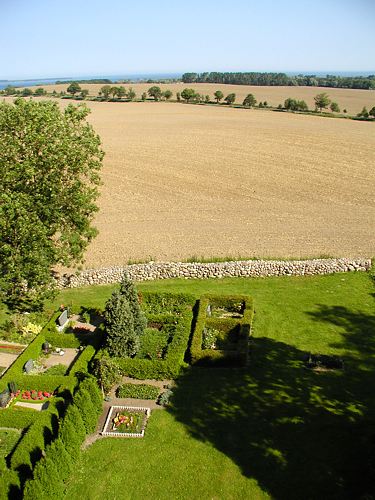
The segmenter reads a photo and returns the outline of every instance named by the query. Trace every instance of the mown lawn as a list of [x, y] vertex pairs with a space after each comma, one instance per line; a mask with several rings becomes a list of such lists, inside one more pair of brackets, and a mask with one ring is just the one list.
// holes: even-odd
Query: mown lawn
[[[106, 438], [95, 443], [86, 451], [67, 488], [67, 497], [75, 499], [135, 499], [147, 497], [155, 499], [253, 499], [269, 497], [283, 499], [325, 499], [362, 498], [373, 493], [373, 476], [375, 460], [375, 399], [373, 393], [375, 369], [375, 336], [374, 285], [367, 274], [358, 273], [315, 277], [192, 281], [176, 280], [146, 283], [139, 286], [141, 290], [188, 292], [198, 295], [207, 292], [230, 293], [248, 293], [254, 296], [256, 312], [250, 364], [247, 369], [190, 369], [178, 379], [172, 406], [166, 411], [153, 411], [145, 437], [139, 440]], [[93, 287], [85, 289], [64, 291], [57, 301], [73, 301], [89, 307], [102, 307], [113, 287]], [[303, 359], [308, 351], [341, 355], [345, 362], [345, 370], [316, 373], [304, 368]]]

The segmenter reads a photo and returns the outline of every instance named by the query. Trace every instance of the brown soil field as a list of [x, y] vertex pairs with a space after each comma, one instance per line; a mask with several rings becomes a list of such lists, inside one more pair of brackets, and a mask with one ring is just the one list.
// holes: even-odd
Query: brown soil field
[[[325, 255], [354, 257], [375, 255], [375, 123], [258, 110], [245, 110], [222, 107], [185, 105], [176, 103], [128, 103], [88, 102], [92, 112], [88, 118], [100, 136], [106, 153], [102, 174], [103, 184], [98, 202], [100, 209], [94, 222], [100, 233], [87, 250], [84, 268], [126, 264], [130, 260], [180, 260], [194, 256], [214, 257], [305, 257]], [[63, 107], [70, 101], [57, 100]]]
[[[176, 83], [168, 85], [159, 85], [162, 90], [170, 89], [174, 94], [173, 98], [176, 98], [176, 92], [181, 92], [185, 87], [193, 88], [202, 95], [209, 95], [212, 100], [215, 90], [222, 90], [225, 96], [231, 93], [236, 93], [236, 103], [242, 103], [247, 94], [252, 93], [258, 101], [267, 101], [269, 105], [274, 106], [284, 103], [285, 99], [291, 97], [300, 100], [305, 100], [309, 107], [314, 110], [314, 104], [313, 97], [319, 93], [325, 92], [329, 95], [330, 99], [337, 102], [342, 110], [346, 108], [349, 114], [358, 114], [365, 105], [369, 111], [375, 104], [375, 90], [340, 89], [311, 87], [272, 87], [233, 85], [207, 84], [190, 84]], [[138, 98], [152, 86], [152, 84], [124, 84], [125, 88], [132, 86], [136, 93]], [[81, 87], [89, 90], [90, 95], [97, 95], [102, 85], [96, 84], [81, 84]], [[53, 85], [45, 86], [47, 90], [65, 91], [68, 85], [66, 84]]]
[[100, 234], [87, 250], [85, 267], [94, 267], [125, 264], [130, 259], [175, 260], [198, 256], [256, 256], [299, 257], [326, 254], [337, 256], [373, 256], [375, 252], [375, 124], [259, 110], [245, 110], [166, 103], [132, 103], [124, 104], [92, 102], [90, 120], [101, 137], [106, 154], [103, 172], [103, 183], [96, 222]]

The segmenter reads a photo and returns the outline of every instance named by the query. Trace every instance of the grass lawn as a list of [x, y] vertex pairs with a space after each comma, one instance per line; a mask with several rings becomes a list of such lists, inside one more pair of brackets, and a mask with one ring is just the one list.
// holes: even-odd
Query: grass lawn
[[[259, 279], [231, 279], [200, 281], [175, 280], [145, 283], [139, 286], [140, 290], [188, 292], [198, 295], [209, 292], [250, 294], [254, 297], [256, 310], [250, 365], [245, 369], [190, 369], [178, 379], [172, 406], [166, 411], [153, 411], [143, 439], [135, 440], [107, 438], [94, 443], [85, 453], [67, 488], [67, 496], [71, 498], [128, 498], [137, 499], [146, 496], [158, 499], [254, 499], [268, 497], [283, 499], [325, 499], [362, 498], [373, 493], [373, 475], [375, 460], [375, 399], [373, 393], [375, 369], [375, 335], [374, 286], [366, 273], [355, 273], [315, 277], [294, 277]], [[56, 303], [73, 301], [88, 307], [102, 307], [114, 287], [105, 286], [63, 291]], [[341, 355], [346, 363], [343, 371], [312, 372], [304, 368], [303, 357], [308, 351]]]

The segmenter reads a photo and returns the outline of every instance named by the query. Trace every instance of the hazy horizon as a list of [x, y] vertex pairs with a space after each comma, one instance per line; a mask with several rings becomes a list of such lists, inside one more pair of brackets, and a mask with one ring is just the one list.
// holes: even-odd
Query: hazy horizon
[[276, 2], [269, 0], [235, 0], [223, 8], [212, 0], [190, 0], [189, 5], [181, 4], [172, 5], [164, 0], [159, 0], [157, 10], [151, 0], [145, 0], [141, 7], [115, 0], [107, 10], [99, 0], [92, 0], [84, 4], [67, 0], [63, 6], [43, 0], [31, 5], [27, 0], [16, 0], [3, 6], [0, 21], [0, 44], [9, 50], [3, 50], [0, 59], [0, 80], [90, 77], [94, 75], [179, 74], [190, 71], [240, 71], [305, 73], [360, 73], [366, 75], [375, 72], [375, 31], [372, 26], [375, 15], [375, 2], [368, 0], [333, 0], [329, 1], [283, 0]]

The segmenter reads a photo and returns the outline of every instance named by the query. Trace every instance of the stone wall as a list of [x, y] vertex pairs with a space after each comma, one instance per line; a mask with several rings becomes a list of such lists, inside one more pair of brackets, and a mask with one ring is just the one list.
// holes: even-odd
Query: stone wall
[[259, 260], [236, 261], [212, 263], [151, 262], [143, 264], [133, 264], [120, 267], [113, 267], [98, 269], [90, 269], [77, 274], [60, 276], [57, 280], [58, 288], [71, 288], [97, 284], [108, 284], [120, 282], [125, 273], [131, 280], [140, 281], [175, 278], [196, 279], [235, 277], [253, 277], [318, 275], [328, 274], [341, 272], [366, 271], [371, 268], [371, 259], [343, 259], [321, 259], [293, 261]]

